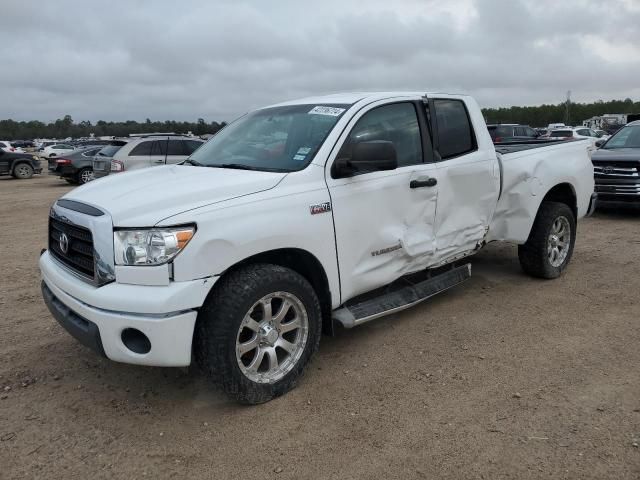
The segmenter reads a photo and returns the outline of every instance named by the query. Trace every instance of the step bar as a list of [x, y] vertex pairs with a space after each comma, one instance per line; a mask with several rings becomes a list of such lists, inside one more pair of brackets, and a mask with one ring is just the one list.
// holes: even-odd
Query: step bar
[[332, 315], [334, 320], [340, 323], [345, 328], [352, 328], [383, 316], [398, 312], [411, 307], [437, 294], [456, 286], [470, 278], [471, 274], [471, 264], [467, 263], [444, 272], [415, 284], [403, 286], [395, 291], [384, 293], [376, 297], [346, 305], [334, 311]]

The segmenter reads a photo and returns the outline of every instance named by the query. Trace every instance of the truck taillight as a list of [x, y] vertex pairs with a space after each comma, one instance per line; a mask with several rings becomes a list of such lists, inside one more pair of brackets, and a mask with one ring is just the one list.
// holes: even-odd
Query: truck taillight
[[116, 160], [112, 160], [111, 162], [111, 166], [110, 168], [111, 172], [121, 172], [125, 170], [123, 162]]
[[503, 139], [502, 137], [496, 137], [494, 141], [494, 143], [501, 143]]

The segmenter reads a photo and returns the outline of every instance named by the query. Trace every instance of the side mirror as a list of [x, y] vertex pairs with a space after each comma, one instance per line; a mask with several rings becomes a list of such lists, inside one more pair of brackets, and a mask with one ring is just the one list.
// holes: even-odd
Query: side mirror
[[357, 143], [353, 146], [351, 158], [340, 158], [336, 159], [333, 169], [333, 177], [340, 178], [359, 173], [390, 170], [394, 170], [398, 167], [396, 150], [392, 141], [366, 141]]
[[598, 148], [602, 147], [606, 142], [606, 140], [599, 140], [595, 142], [595, 146]]

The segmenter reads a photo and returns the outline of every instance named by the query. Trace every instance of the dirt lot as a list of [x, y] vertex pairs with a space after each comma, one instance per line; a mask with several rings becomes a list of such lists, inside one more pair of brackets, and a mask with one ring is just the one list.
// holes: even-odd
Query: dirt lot
[[323, 337], [319, 354], [298, 388], [284, 397], [257, 407], [239, 407], [217, 392], [195, 371], [136, 367], [104, 361], [74, 341], [50, 316], [40, 297], [37, 258], [45, 244], [48, 206], [71, 187], [57, 179], [41, 175], [25, 182], [0, 177], [0, 256], [3, 260], [0, 287], [0, 478], [244, 478], [406, 478], [582, 478], [613, 479], [640, 478], [640, 275], [640, 214], [602, 212], [580, 224], [574, 259], [567, 273], [557, 281], [536, 281], [521, 274], [513, 245], [491, 245], [474, 259], [474, 276], [469, 282], [418, 307], [331, 338]]

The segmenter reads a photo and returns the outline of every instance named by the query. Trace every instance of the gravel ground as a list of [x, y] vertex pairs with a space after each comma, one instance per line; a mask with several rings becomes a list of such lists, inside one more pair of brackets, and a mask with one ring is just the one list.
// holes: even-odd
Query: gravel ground
[[320, 351], [297, 390], [268, 404], [244, 408], [229, 401], [194, 370], [138, 367], [104, 361], [74, 341], [50, 316], [40, 296], [37, 257], [46, 243], [47, 214], [50, 203], [71, 188], [65, 182], [42, 174], [24, 182], [0, 177], [0, 256], [3, 260], [0, 287], [0, 478], [171, 478], [338, 478], [466, 478], [549, 478], [640, 479], [640, 326], [640, 213], [601, 212], [581, 222], [573, 262], [564, 276], [556, 281], [539, 281], [521, 274], [514, 245], [490, 245], [475, 258], [472, 280], [412, 309], [321, 341]]

